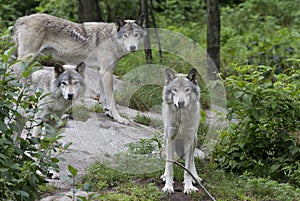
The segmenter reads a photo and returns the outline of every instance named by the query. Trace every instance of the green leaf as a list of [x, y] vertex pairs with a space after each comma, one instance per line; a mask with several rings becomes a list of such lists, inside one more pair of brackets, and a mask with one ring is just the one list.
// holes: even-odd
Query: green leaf
[[271, 172], [273, 173], [279, 169], [281, 165], [282, 164], [273, 164], [270, 169]]
[[244, 92], [242, 91], [238, 91], [234, 93], [234, 97], [237, 99], [241, 97], [242, 95], [243, 97]]
[[271, 105], [272, 109], [274, 110], [277, 106], [277, 102], [273, 102]]
[[83, 188], [84, 190], [88, 192], [89, 190], [90, 192], [90, 188], [92, 186], [88, 183], [84, 183]]
[[260, 118], [259, 115], [258, 111], [254, 110], [252, 110], [251, 112], [252, 116], [256, 119], [255, 120], [259, 121]]
[[68, 165], [68, 169], [72, 176], [75, 177], [77, 175], [78, 171], [79, 170], [70, 165]]
[[55, 163], [59, 163], [59, 159], [57, 158], [51, 158], [51, 161]]
[[27, 197], [28, 199], [29, 195], [27, 192], [21, 190], [17, 190], [16, 189], [15, 194], [23, 197]]

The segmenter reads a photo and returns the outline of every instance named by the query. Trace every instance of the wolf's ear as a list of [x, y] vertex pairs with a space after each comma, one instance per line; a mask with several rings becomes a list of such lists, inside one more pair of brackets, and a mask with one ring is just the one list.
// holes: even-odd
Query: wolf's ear
[[82, 62], [76, 66], [75, 71], [79, 73], [84, 79], [85, 76], [85, 72], [86, 66], [85, 62]]
[[118, 16], [115, 18], [115, 24], [118, 32], [126, 23], [126, 22]]
[[56, 63], [54, 66], [54, 77], [57, 78], [65, 71], [64, 67], [60, 64]]
[[166, 67], [165, 74], [165, 83], [167, 84], [173, 80], [175, 79], [176, 75], [175, 74], [171, 69], [167, 68]]
[[197, 84], [197, 75], [198, 73], [196, 69], [194, 68], [192, 69], [191, 69], [187, 77], [189, 80], [195, 84]]
[[135, 23], [143, 28], [143, 23], [145, 18], [143, 14], [141, 14], [141, 16], [140, 14], [134, 22]]

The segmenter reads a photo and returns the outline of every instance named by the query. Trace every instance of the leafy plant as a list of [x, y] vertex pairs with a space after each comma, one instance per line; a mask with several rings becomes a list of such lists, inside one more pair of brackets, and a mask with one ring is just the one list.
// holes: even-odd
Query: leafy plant
[[299, 84], [300, 71], [293, 68], [286, 69], [286, 74], [277, 74], [276, 68], [264, 66], [242, 66], [236, 68], [236, 74], [226, 78], [225, 82], [232, 96], [230, 100], [228, 118], [231, 121], [237, 121], [237, 123], [231, 122], [227, 130], [222, 133], [220, 143], [216, 152], [216, 159], [222, 168], [240, 173], [246, 172], [263, 177], [268, 177], [281, 181], [287, 181], [299, 184], [300, 178], [300, 163], [298, 162], [300, 157], [300, 147], [298, 142], [299, 136], [291, 134], [300, 130], [300, 113]]
[[[0, 153], [0, 200], [26, 200], [30, 201], [40, 197], [39, 188], [40, 185], [45, 185], [45, 177], [51, 177], [49, 170], [58, 170], [59, 155], [68, 148], [69, 144], [63, 146], [58, 141], [61, 137], [60, 133], [54, 128], [41, 122], [40, 126], [45, 130], [46, 134], [43, 138], [38, 136], [33, 138], [32, 131], [35, 127], [37, 123], [34, 118], [35, 114], [39, 111], [38, 103], [47, 95], [35, 90], [33, 86], [27, 84], [27, 80], [33, 70], [37, 67], [35, 62], [28, 66], [25, 62], [16, 61], [8, 63], [12, 53], [16, 49], [12, 48], [7, 50], [1, 55], [0, 64], [0, 144], [1, 148]], [[18, 65], [23, 71], [20, 76], [13, 74], [10, 70], [14, 65]], [[23, 130], [23, 136], [19, 139], [15, 139], [15, 134]]]
[[155, 133], [157, 134], [153, 137], [149, 139], [140, 139], [139, 141], [135, 142], [129, 143], [126, 145], [128, 148], [128, 152], [134, 154], [147, 154], [160, 153], [162, 150], [162, 140], [158, 133]]
[[[74, 201], [89, 201], [98, 199], [99, 195], [94, 193], [89, 193], [90, 189], [90, 185], [87, 183], [81, 184], [81, 183], [78, 179], [77, 175], [78, 173], [78, 169], [77, 169], [71, 165], [68, 165], [68, 169], [71, 175], [70, 177], [65, 177], [64, 180], [65, 180], [70, 184], [71, 188], [71, 195], [66, 195], [62, 194], [62, 196], [66, 196], [70, 198]], [[76, 194], [82, 189], [89, 194], [86, 195], [88, 196], [82, 196]]]
[[139, 113], [138, 113], [135, 118], [134, 121], [141, 124], [148, 126], [149, 126], [151, 122], [151, 118], [148, 117], [144, 115], [142, 115]]

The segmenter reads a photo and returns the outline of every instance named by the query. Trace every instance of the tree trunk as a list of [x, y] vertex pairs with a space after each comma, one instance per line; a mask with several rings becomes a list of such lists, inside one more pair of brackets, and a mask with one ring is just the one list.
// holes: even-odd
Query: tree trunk
[[211, 62], [209, 58], [207, 60], [208, 67], [207, 72], [207, 80], [216, 79], [216, 75], [220, 70], [220, 29], [221, 31], [220, 22], [220, 17], [219, 0], [206, 0], [207, 4], [207, 51], [208, 57], [210, 57], [216, 68], [216, 69], [213, 67]]
[[160, 63], [162, 63], [162, 53], [160, 40], [158, 32], [156, 28], [157, 28], [156, 23], [156, 22], [153, 11], [153, 0], [150, 0], [150, 13], [153, 25], [154, 30], [156, 37], [158, 45], [160, 59]]
[[[150, 37], [149, 33], [145, 36], [144, 43], [144, 47], [145, 51], [146, 61], [147, 64], [152, 63], [153, 60], [152, 55], [150, 39]], [[144, 15], [145, 23], [144, 22], [146, 30], [149, 31], [146, 29], [150, 28], [149, 22], [148, 5], [148, 1], [146, 0], [141, 0], [141, 4], [142, 14]]]
[[78, 0], [78, 20], [80, 23], [85, 22], [97, 22], [102, 21], [102, 18], [99, 4], [98, 0]]

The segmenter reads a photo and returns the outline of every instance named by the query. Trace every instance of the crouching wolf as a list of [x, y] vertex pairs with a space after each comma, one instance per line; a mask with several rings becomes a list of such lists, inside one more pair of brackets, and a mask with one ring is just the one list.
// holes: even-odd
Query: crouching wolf
[[[194, 155], [197, 139], [197, 131], [200, 119], [200, 89], [197, 83], [197, 70], [193, 68], [188, 75], [182, 74], [176, 74], [171, 70], [167, 68], [165, 71], [165, 85], [163, 89], [163, 105], [162, 105], [164, 125], [166, 156], [165, 172], [160, 178], [165, 181], [165, 185], [163, 191], [167, 193], [174, 193], [173, 186], [173, 163], [168, 161], [174, 161], [174, 153], [175, 151], [178, 157], [184, 157], [185, 161], [185, 166], [197, 179], [200, 183], [202, 180], [197, 174], [194, 161]], [[189, 194], [199, 189], [193, 186], [193, 179], [186, 170], [184, 173], [184, 193]]]
[[[39, 110], [35, 115], [35, 121], [43, 121], [54, 127], [56, 122], [51, 120], [51, 114], [55, 114], [60, 118], [64, 113], [72, 104], [72, 102], [83, 96], [85, 92], [86, 88], [85, 79], [84, 81], [86, 67], [84, 61], [77, 66], [72, 66], [68, 65], [64, 66], [57, 64], [53, 68], [38, 70], [32, 73], [31, 78], [32, 84], [36, 86], [38, 91], [40, 88], [44, 94], [49, 94], [38, 103]], [[33, 132], [32, 136], [37, 136], [40, 132], [40, 126], [35, 126]], [[14, 136], [14, 140], [17, 140], [17, 137], [20, 137], [22, 130]]]
[[136, 20], [126, 20], [116, 17], [116, 23], [103, 23], [89, 22], [80, 24], [72, 22], [46, 14], [34, 14], [32, 15], [23, 17], [17, 20], [14, 27], [14, 39], [18, 47], [17, 52], [19, 60], [25, 60], [30, 55], [34, 55], [30, 58], [33, 59], [41, 53], [49, 53], [58, 61], [78, 65], [81, 61], [85, 61], [86, 65], [90, 67], [97, 67], [99, 75], [100, 101], [104, 108], [106, 115], [111, 117], [120, 123], [129, 124], [128, 120], [121, 117], [116, 109], [113, 91], [113, 70], [118, 59], [127, 54], [138, 49], [139, 44], [143, 39], [146, 33], [142, 25], [144, 19], [143, 15], [139, 16]]

